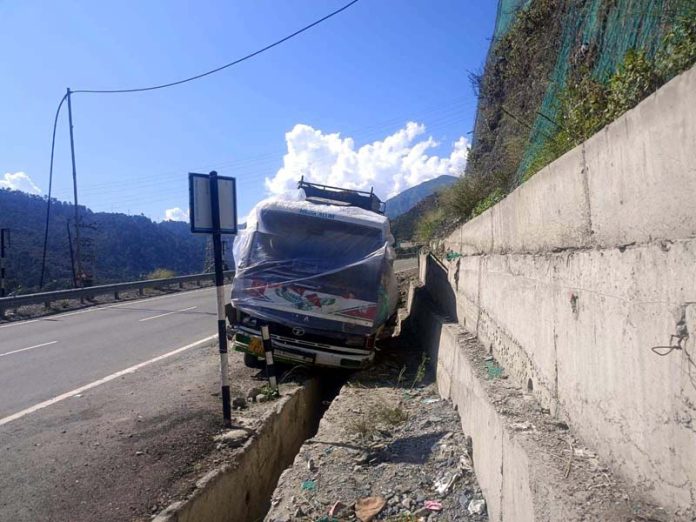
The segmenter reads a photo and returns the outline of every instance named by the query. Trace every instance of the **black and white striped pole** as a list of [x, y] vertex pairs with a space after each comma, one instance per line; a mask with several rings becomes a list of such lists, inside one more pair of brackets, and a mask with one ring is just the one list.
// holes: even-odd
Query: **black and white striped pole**
[[236, 195], [236, 180], [231, 177], [218, 176], [217, 172], [213, 171], [208, 174], [189, 173], [190, 218], [191, 232], [211, 234], [212, 238], [217, 305], [217, 323], [219, 346], [221, 381], [221, 394], [225, 427], [231, 427], [231, 409], [228, 352], [226, 328], [224, 271], [221, 234], [237, 234]]
[[221, 379], [221, 391], [224, 423], [226, 427], [231, 427], [231, 408], [228, 351], [227, 344], [225, 306], [224, 279], [220, 225], [220, 215], [217, 173], [213, 170], [210, 174], [210, 187], [213, 249], [214, 253], [215, 280], [217, 300], [217, 318]]
[[278, 389], [275, 365], [274, 362], [272, 342], [271, 341], [269, 327], [266, 323], [261, 326], [262, 341], [265, 354], [266, 367], [269, 384], [272, 390], [277, 393]]

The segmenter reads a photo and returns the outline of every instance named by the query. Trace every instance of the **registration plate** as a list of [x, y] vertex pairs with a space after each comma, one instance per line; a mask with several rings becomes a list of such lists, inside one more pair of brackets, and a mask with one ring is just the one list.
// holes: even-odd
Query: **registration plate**
[[280, 350], [274, 350], [274, 354], [281, 358], [292, 360], [299, 361], [306, 363], [314, 363], [316, 357], [312, 354], [306, 354], [294, 351]]

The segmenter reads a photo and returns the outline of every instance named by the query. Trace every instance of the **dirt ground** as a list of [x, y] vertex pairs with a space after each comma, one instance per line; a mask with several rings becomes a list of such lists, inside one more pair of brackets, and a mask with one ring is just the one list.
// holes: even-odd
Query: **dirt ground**
[[[265, 520], [273, 522], [303, 520], [388, 520], [399, 521], [438, 520], [487, 521], [484, 501], [471, 465], [469, 440], [461, 430], [458, 414], [450, 403], [437, 396], [428, 362], [418, 348], [409, 345], [404, 338], [384, 342], [375, 366], [352, 376], [322, 418], [318, 433], [303, 446], [292, 467], [285, 471], [272, 498], [272, 509]], [[373, 518], [365, 515], [361, 505], [375, 501], [378, 511]]]
[[[229, 445], [216, 443], [215, 437], [223, 431], [219, 389], [219, 361], [215, 346], [204, 346], [123, 377], [57, 404], [38, 415], [28, 416], [21, 422], [5, 425], [0, 432], [0, 520], [16, 522], [51, 521], [100, 521], [147, 520], [173, 501], [185, 498], [204, 474], [228, 459], [233, 449]], [[232, 397], [241, 397], [267, 382], [264, 373], [244, 367], [240, 353], [230, 353], [230, 374]], [[275, 403], [248, 403], [247, 409], [233, 411], [233, 422], [253, 432], [264, 415]], [[284, 384], [285, 393], [297, 384]]]

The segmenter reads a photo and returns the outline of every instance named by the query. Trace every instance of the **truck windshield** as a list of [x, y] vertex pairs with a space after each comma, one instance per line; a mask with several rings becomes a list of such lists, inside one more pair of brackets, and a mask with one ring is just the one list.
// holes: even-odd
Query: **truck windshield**
[[295, 265], [306, 263], [317, 268], [328, 269], [335, 266], [343, 266], [359, 261], [382, 247], [384, 243], [382, 231], [378, 228], [345, 222], [319, 215], [306, 215], [266, 209], [262, 212], [261, 219], [263, 225], [262, 230], [255, 233], [249, 261], [251, 265], [271, 261], [284, 261], [291, 262]]

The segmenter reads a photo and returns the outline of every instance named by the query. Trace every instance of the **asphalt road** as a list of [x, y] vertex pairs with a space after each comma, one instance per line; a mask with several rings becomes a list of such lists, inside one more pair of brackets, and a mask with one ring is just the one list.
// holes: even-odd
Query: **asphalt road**
[[216, 332], [216, 306], [213, 287], [119, 304], [101, 306], [0, 326], [0, 425], [7, 423], [9, 417], [122, 371], [210, 336]]

